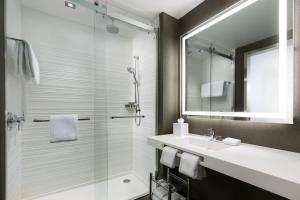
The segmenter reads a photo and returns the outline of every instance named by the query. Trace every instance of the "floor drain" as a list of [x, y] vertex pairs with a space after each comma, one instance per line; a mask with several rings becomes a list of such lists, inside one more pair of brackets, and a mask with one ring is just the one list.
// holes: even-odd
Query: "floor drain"
[[132, 181], [129, 179], [125, 179], [124, 178], [123, 183], [128, 183]]

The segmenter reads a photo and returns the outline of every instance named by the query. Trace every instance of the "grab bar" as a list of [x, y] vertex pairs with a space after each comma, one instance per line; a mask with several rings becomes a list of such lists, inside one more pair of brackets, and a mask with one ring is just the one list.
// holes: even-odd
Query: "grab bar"
[[145, 118], [144, 114], [143, 116], [112, 116], [109, 118], [113, 119], [124, 118]]
[[[46, 120], [42, 119], [34, 119], [33, 122], [50, 122], [50, 120], [48, 119]], [[86, 121], [91, 119], [88, 117], [84, 117], [86, 118], [80, 118], [77, 120], [82, 121]]]

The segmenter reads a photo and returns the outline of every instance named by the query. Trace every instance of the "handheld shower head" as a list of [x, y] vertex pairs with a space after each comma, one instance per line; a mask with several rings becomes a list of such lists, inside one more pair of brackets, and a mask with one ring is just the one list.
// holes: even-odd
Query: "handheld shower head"
[[135, 75], [135, 73], [136, 73], [134, 68], [130, 67], [128, 67], [127, 70], [128, 72]]
[[127, 71], [132, 74], [135, 82], [133, 83], [138, 84], [139, 84], [139, 83], [136, 76], [136, 69], [131, 67], [129, 67], [128, 66]]

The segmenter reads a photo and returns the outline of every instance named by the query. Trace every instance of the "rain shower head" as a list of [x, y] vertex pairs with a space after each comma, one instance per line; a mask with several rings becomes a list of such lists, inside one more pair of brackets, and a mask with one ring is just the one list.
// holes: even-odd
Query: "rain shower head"
[[107, 25], [106, 28], [107, 32], [111, 33], [112, 34], [118, 34], [119, 32], [119, 28], [118, 27], [114, 25], [114, 19], [112, 19], [112, 24]]

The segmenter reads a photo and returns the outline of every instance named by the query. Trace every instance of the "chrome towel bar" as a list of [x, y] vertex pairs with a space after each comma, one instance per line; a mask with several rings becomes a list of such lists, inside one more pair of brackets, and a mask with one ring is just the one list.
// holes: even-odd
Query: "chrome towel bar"
[[124, 118], [145, 118], [144, 114], [143, 116], [112, 116], [109, 118], [113, 119]]
[[[41, 119], [34, 119], [33, 122], [50, 122], [50, 121], [48, 118], [47, 120]], [[77, 120], [82, 121], [87, 121], [91, 119], [88, 117], [84, 117], [86, 118], [80, 118]]]

